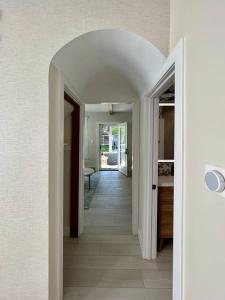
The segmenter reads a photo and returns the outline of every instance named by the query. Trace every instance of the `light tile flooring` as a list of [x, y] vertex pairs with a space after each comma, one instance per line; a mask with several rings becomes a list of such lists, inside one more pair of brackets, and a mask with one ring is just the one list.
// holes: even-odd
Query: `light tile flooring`
[[137, 300], [171, 300], [172, 272], [172, 250], [169, 248], [163, 250], [156, 261], [147, 261], [142, 259], [137, 238], [131, 235], [131, 179], [124, 176], [118, 172], [110, 171], [106, 171], [99, 174], [100, 178], [90, 209], [85, 211], [85, 230], [83, 235], [77, 240], [66, 238], [64, 244], [64, 300]]

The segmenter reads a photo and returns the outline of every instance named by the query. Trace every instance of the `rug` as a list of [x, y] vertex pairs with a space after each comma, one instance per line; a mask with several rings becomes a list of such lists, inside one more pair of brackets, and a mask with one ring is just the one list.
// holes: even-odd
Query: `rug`
[[89, 191], [89, 178], [86, 176], [84, 176], [84, 207], [85, 209], [89, 209], [95, 193], [95, 191], [97, 187], [99, 179], [99, 177], [98, 173], [94, 173], [91, 177], [91, 188]]

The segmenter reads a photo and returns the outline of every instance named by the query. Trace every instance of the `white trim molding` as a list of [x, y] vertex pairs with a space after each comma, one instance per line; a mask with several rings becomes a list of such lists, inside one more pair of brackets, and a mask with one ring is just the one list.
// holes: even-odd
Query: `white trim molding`
[[[184, 40], [182, 39], [168, 58], [159, 74], [155, 79], [152, 90], [146, 97], [152, 102], [156, 100], [171, 84], [175, 83], [175, 151], [174, 156], [175, 160], [174, 177], [174, 224], [173, 229], [174, 233], [173, 252], [173, 300], [183, 300], [183, 223], [184, 189], [184, 148], [185, 150], [184, 143], [185, 139], [184, 132], [184, 51]], [[157, 223], [157, 205], [154, 200], [156, 198], [153, 190], [148, 190], [146, 186], [144, 196], [143, 223], [145, 227], [142, 238], [144, 258], [151, 259], [155, 259], [157, 254]], [[154, 143], [152, 140], [152, 136], [154, 133], [154, 125], [148, 131], [148, 142], [147, 161], [150, 169], [153, 164]], [[150, 187], [153, 183], [154, 173], [153, 175], [147, 170], [145, 170], [146, 178], [145, 183]], [[152, 109], [148, 109], [148, 119], [152, 118], [151, 113]]]
[[79, 236], [82, 234], [84, 226], [84, 178], [83, 174], [84, 160], [83, 146], [84, 142], [84, 133], [85, 113], [85, 106], [84, 102], [79, 95], [74, 89], [70, 83], [64, 78], [63, 77], [64, 90], [80, 107], [80, 135], [79, 154], [80, 156], [79, 159], [79, 206], [78, 223], [79, 221], [78, 228], [78, 232]]
[[50, 65], [49, 80], [49, 299], [59, 300], [63, 300], [63, 236], [64, 232], [63, 223], [63, 193], [64, 153], [64, 90], [80, 105], [80, 167], [79, 175], [80, 177], [79, 194], [79, 236], [82, 232], [83, 228], [83, 217], [84, 213], [83, 204], [83, 132], [84, 110], [84, 106], [81, 99], [76, 93], [71, 86], [65, 79], [60, 71], [52, 64]]

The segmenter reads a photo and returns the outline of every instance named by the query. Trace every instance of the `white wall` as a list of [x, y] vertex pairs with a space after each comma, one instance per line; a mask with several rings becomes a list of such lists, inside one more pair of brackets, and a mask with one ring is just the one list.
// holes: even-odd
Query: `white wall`
[[128, 164], [129, 174], [131, 170], [132, 158], [132, 112], [119, 112], [113, 113], [111, 116], [109, 113], [105, 112], [95, 112], [97, 113], [86, 112], [86, 116], [88, 117], [88, 160], [85, 162], [87, 166], [98, 167], [98, 157], [97, 159], [98, 153], [97, 154], [96, 136], [97, 124], [101, 122], [110, 122], [115, 123], [115, 122], [119, 123], [126, 122], [128, 123], [128, 148], [129, 152], [128, 159]]
[[[11, 0], [1, 3], [1, 53], [3, 58], [1, 64], [1, 84], [0, 119], [1, 137], [0, 158], [1, 162], [0, 175], [1, 180], [0, 195], [0, 228], [2, 228], [0, 235], [1, 252], [0, 261], [0, 283], [1, 297], [6, 300], [17, 298], [25, 300], [31, 299], [48, 300], [48, 250], [50, 246], [48, 240], [49, 211], [48, 200], [49, 189], [48, 182], [49, 162], [48, 158], [49, 152], [48, 140], [49, 136], [49, 86], [48, 77], [50, 61], [57, 51], [68, 42], [84, 32], [98, 29], [117, 28], [131, 31], [144, 37], [160, 49], [165, 55], [168, 51], [169, 11], [169, 1], [130, 0], [116, 1], [101, 0], [91, 1], [87, 0], [79, 1], [48, 0], [44, 1]], [[51, 299], [58, 299], [53, 296]]]
[[206, 191], [204, 184], [204, 168], [206, 163], [224, 168], [225, 164], [225, 142], [223, 136], [225, 125], [224, 113], [225, 109], [225, 87], [224, 83], [225, 75], [225, 36], [224, 32], [225, 24], [225, 2], [220, 0], [211, 1], [207, 0], [187, 0], [171, 0], [171, 49], [176, 44], [180, 37], [185, 36], [185, 193], [184, 222], [184, 300], [197, 300], [201, 299], [208, 300], [220, 300], [225, 299], [225, 287], [224, 283], [225, 273], [225, 239], [224, 235], [225, 221], [225, 201], [216, 194]]

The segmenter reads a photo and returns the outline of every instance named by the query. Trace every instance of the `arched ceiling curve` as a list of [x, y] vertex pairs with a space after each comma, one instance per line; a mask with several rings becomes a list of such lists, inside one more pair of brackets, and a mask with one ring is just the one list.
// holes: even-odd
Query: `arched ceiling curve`
[[164, 62], [165, 58], [159, 50], [148, 41], [139, 36], [129, 32], [117, 30], [99, 30], [84, 34], [76, 38], [59, 50], [54, 57], [52, 61], [61, 71], [69, 82], [79, 94], [86, 103], [113, 102], [132, 102], [140, 100], [151, 88], [151, 84], [155, 75], [158, 73]]

